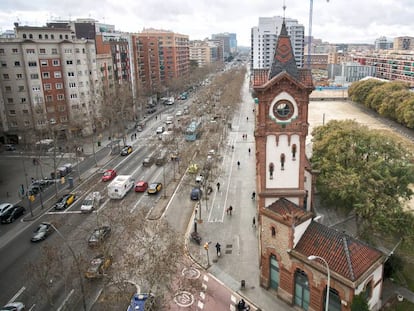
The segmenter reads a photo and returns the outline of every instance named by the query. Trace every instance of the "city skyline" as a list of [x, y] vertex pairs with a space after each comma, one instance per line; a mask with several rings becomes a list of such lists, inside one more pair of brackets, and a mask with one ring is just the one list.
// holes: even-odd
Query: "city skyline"
[[[259, 17], [283, 16], [283, 5], [286, 5], [286, 17], [297, 19], [299, 24], [305, 25], [305, 35], [308, 35], [309, 1], [297, 0], [282, 0], [271, 2], [263, 0], [228, 0], [196, 1], [174, 0], [167, 2], [159, 0], [152, 0], [146, 3], [142, 0], [135, 1], [127, 0], [121, 3], [111, 0], [101, 1], [98, 7], [95, 2], [86, 2], [77, 0], [56, 2], [49, 0], [42, 0], [35, 2], [21, 1], [1, 1], [0, 6], [0, 31], [12, 30], [14, 21], [22, 25], [43, 26], [49, 21], [58, 19], [67, 20], [74, 20], [78, 18], [92, 18], [100, 22], [115, 25], [115, 30], [129, 32], [139, 32], [146, 28], [152, 28], [168, 30], [190, 36], [190, 40], [200, 40], [211, 37], [211, 34], [224, 32], [237, 33], [238, 46], [250, 46], [251, 28], [258, 25]], [[411, 0], [349, 0], [345, 2], [341, 0], [314, 0], [313, 9], [313, 21], [312, 36], [331, 43], [368, 43], [373, 44], [375, 39], [384, 36], [390, 39], [399, 36], [413, 36], [411, 20], [414, 15], [414, 8]]]

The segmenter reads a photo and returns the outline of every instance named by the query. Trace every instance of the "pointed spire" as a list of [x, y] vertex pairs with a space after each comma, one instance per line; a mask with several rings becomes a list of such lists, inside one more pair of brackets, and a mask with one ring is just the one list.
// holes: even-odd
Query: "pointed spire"
[[280, 34], [278, 38], [277, 44], [273, 61], [269, 75], [268, 80], [270, 80], [274, 77], [282, 72], [286, 72], [296, 79], [299, 79], [299, 74], [291, 44], [290, 38], [287, 31], [284, 17], [283, 20]]

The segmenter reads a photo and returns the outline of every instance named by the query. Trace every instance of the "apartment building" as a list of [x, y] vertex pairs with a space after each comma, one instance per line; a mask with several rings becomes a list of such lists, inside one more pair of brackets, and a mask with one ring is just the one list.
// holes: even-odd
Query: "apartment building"
[[414, 49], [414, 37], [404, 36], [400, 37], [398, 37], [394, 38], [394, 50], [399, 51], [413, 51]]
[[151, 91], [155, 91], [169, 83], [175, 78], [186, 77], [189, 72], [189, 36], [163, 30], [151, 29], [144, 29], [144, 30], [133, 37], [134, 51], [134, 64], [138, 64], [137, 77], [144, 88]]
[[220, 45], [213, 41], [205, 40], [203, 41], [197, 40], [195, 41], [190, 41], [189, 52], [189, 57], [190, 61], [194, 61], [197, 62], [198, 67], [203, 67], [209, 65], [218, 61], [218, 57], [219, 53], [218, 50], [220, 47]]
[[47, 26], [43, 27], [21, 26], [15, 23], [15, 38], [7, 39], [0, 39], [0, 86], [2, 90], [2, 106], [0, 112], [5, 141], [9, 141], [29, 143], [36, 139], [38, 132], [51, 133], [51, 127], [58, 136], [67, 137], [74, 135], [91, 133], [92, 127], [92, 122], [90, 117], [95, 108], [93, 87], [97, 79], [96, 72], [96, 54], [94, 41], [87, 39], [77, 39], [71, 27], [59, 27]]
[[354, 60], [363, 65], [371, 66], [375, 68], [375, 77], [391, 81], [398, 81], [405, 82], [409, 83], [411, 87], [414, 87], [414, 53], [406, 52], [389, 52], [387, 53], [382, 53], [362, 55], [354, 56]]
[[[284, 18], [279, 16], [273, 17], [259, 17], [259, 24], [257, 27], [253, 27], [251, 31], [251, 65], [252, 69], [265, 69], [269, 68], [272, 62], [275, 51], [277, 39], [281, 29]], [[299, 24], [297, 20], [289, 18], [285, 18], [286, 29], [290, 37], [292, 47], [297, 66], [300, 68], [304, 66], [304, 25]]]

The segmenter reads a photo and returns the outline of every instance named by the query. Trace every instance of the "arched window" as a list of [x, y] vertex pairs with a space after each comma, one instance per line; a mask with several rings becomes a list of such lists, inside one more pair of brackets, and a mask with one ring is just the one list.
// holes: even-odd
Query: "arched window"
[[23, 38], [26, 39], [27, 37], [27, 35], [25, 34], [23, 34]]
[[273, 289], [277, 289], [278, 287], [280, 277], [279, 274], [279, 265], [277, 259], [274, 255], [271, 255], [270, 260], [270, 287]]
[[29, 38], [32, 39], [33, 39], [33, 35], [31, 34], [29, 34]]
[[[341, 300], [338, 291], [331, 287], [330, 286], [329, 305], [329, 311], [341, 311]], [[326, 305], [326, 286], [324, 290], [323, 301], [323, 308], [325, 311]]]
[[40, 34], [38, 35], [39, 39], [42, 39], [42, 34]]
[[292, 147], [292, 159], [294, 160], [297, 158], [295, 158], [297, 150], [297, 148], [296, 144], [293, 144]]
[[284, 170], [285, 159], [285, 155], [283, 152], [280, 157], [281, 166], [281, 170]]
[[295, 289], [294, 304], [304, 309], [304, 310], [308, 310], [310, 298], [309, 283], [308, 278], [305, 272], [299, 269], [298, 268], [295, 272]]
[[271, 228], [271, 236], [274, 237], [276, 236], [276, 229], [273, 225]]
[[272, 161], [269, 165], [269, 169], [270, 179], [273, 179], [274, 165]]

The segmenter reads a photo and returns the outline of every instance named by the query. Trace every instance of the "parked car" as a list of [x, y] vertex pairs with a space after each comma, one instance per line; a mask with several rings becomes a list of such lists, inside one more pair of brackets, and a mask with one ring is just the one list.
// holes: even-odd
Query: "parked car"
[[8, 151], [15, 151], [16, 149], [14, 145], [12, 144], [5, 144], [4, 147], [5, 150]]
[[147, 192], [149, 194], [156, 194], [162, 190], [162, 183], [158, 182], [153, 182], [155, 183], [151, 183], [148, 187]]
[[128, 145], [127, 145], [123, 147], [121, 151], [121, 156], [126, 156], [132, 153], [133, 149], [132, 146]]
[[34, 232], [31, 239], [31, 242], [37, 242], [45, 240], [47, 236], [51, 234], [54, 231], [52, 225], [49, 223], [44, 222], [40, 224]]
[[104, 172], [101, 180], [104, 182], [110, 181], [114, 179], [117, 175], [117, 174], [116, 170], [112, 169], [109, 169]]
[[54, 209], [57, 210], [63, 210], [69, 207], [75, 201], [76, 197], [77, 196], [73, 193], [69, 193], [61, 197], [53, 206]]
[[191, 194], [190, 196], [191, 200], [200, 200], [202, 195], [202, 190], [200, 188], [196, 187], [192, 189]]
[[204, 180], [204, 176], [201, 174], [199, 174], [196, 178], [195, 180], [197, 182], [195, 183], [202, 184]]
[[25, 309], [25, 305], [21, 302], [11, 302], [1, 308], [0, 311], [24, 311]]
[[89, 266], [86, 272], [85, 271], [85, 276], [87, 279], [91, 279], [98, 278], [102, 277], [112, 264], [112, 257], [110, 256], [105, 256], [101, 254], [96, 256], [90, 261]]
[[178, 116], [182, 116], [183, 114], [184, 113], [180, 110], [178, 110], [175, 115]]
[[18, 218], [24, 214], [26, 210], [25, 209], [23, 206], [13, 206], [5, 211], [0, 217], [1, 224], [2, 223], [11, 223]]
[[154, 161], [152, 157], [146, 157], [145, 159], [144, 157], [143, 164], [141, 164], [145, 167], [151, 167]]
[[95, 229], [94, 230], [88, 240], [88, 245], [91, 247], [95, 247], [99, 245], [110, 236], [111, 232], [111, 228], [108, 226], [102, 226]]
[[7, 213], [7, 210], [13, 207], [13, 204], [11, 203], [1, 203], [0, 206], [0, 216], [2, 216], [6, 211]]
[[163, 126], [161, 126], [156, 129], [156, 134], [161, 134], [165, 131], [165, 127]]
[[148, 183], [144, 181], [143, 182], [142, 180], [137, 182], [134, 189], [135, 189], [135, 192], [144, 192], [146, 191], [148, 187]]

